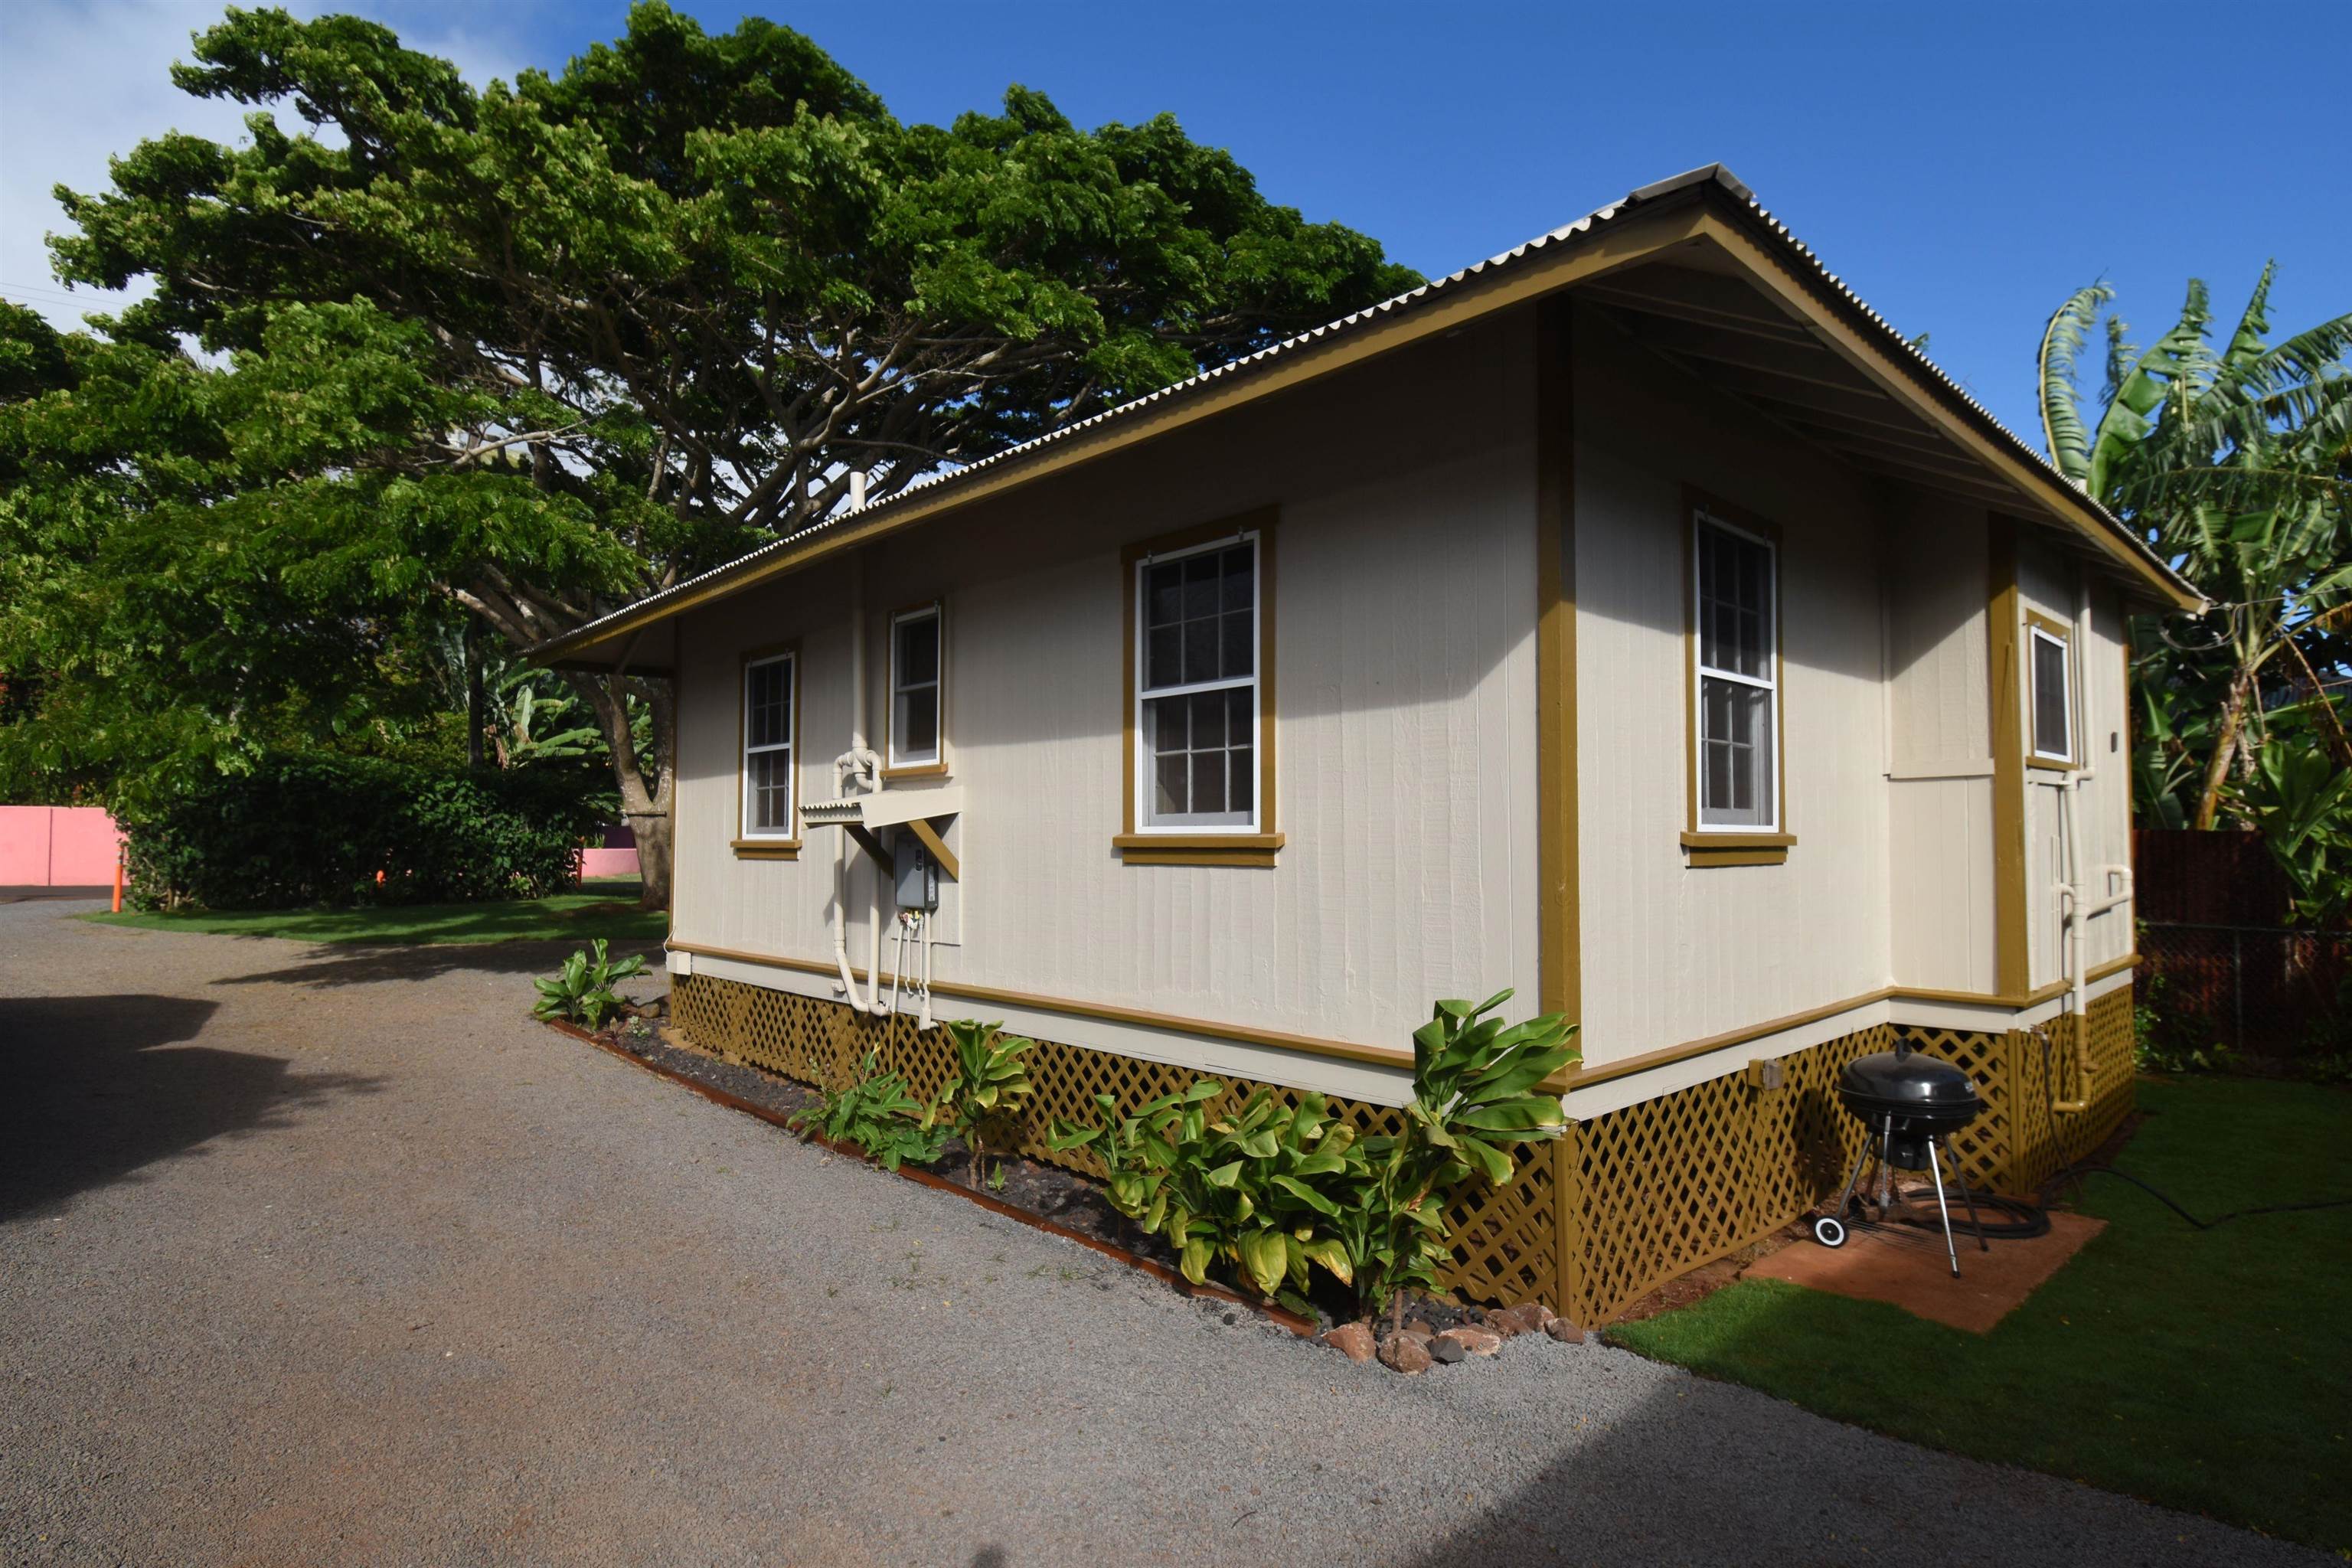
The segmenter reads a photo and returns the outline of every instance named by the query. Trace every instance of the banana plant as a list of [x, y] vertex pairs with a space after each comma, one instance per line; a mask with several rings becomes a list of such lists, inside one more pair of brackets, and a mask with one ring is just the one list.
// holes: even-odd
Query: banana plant
[[2168, 712], [2140, 729], [2139, 746], [2158, 755], [2134, 769], [2146, 816], [2209, 828], [2267, 743], [2268, 716], [2290, 690], [2323, 693], [2319, 736], [2341, 767], [2352, 768], [2352, 737], [2327, 702], [2318, 670], [2345, 660], [2352, 621], [2352, 314], [2339, 315], [2273, 345], [2268, 342], [2268, 298], [2275, 268], [2266, 267], [2228, 340], [2217, 352], [2207, 341], [2211, 317], [2207, 286], [2193, 279], [2176, 324], [2145, 352], [2126, 341], [2127, 327], [2110, 312], [2105, 407], [2087, 416], [2075, 391], [2076, 359], [2114, 291], [2102, 282], [2079, 289], [2054, 311], [2042, 334], [2038, 367], [2043, 431], [2053, 462], [2087, 493], [2129, 522], [2218, 606], [2202, 625], [2179, 629], [2144, 625], [2134, 660], [2135, 681]]
[[956, 1058], [939, 1095], [922, 1120], [927, 1128], [937, 1125], [962, 1139], [971, 1157], [971, 1179], [975, 1187], [982, 1183], [988, 1135], [1018, 1114], [1034, 1093], [1023, 1058], [1036, 1043], [1031, 1038], [1003, 1034], [1001, 1024], [961, 1020], [945, 1024]]

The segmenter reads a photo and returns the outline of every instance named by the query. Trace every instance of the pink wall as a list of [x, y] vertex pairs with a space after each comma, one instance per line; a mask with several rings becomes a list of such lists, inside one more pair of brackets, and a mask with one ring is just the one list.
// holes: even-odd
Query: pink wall
[[640, 868], [636, 848], [592, 847], [582, 850], [581, 877], [585, 878], [637, 876]]
[[110, 886], [112, 881], [121, 837], [106, 810], [95, 807], [0, 806], [0, 886]]

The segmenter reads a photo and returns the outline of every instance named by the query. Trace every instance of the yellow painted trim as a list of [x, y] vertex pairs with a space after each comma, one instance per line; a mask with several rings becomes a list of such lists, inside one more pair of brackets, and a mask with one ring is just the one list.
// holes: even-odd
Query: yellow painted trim
[[[739, 676], [735, 701], [739, 735], [733, 762], [736, 790], [735, 835], [730, 841], [739, 858], [795, 858], [803, 841], [798, 830], [802, 755], [800, 742], [801, 695], [799, 679], [801, 646], [797, 638], [743, 650], [739, 656]], [[746, 836], [744, 823], [747, 732], [748, 672], [752, 664], [788, 656], [791, 672], [788, 695], [791, 764], [789, 772], [789, 804], [793, 831], [782, 836]], [[674, 860], [678, 838], [674, 824], [672, 838]], [[749, 854], [749, 847], [755, 847], [765, 853]], [[680, 793], [673, 787], [673, 799]]]
[[[2070, 744], [2078, 756], [2087, 749], [2087, 737], [2078, 733], [2081, 707], [2076, 658], [2072, 627], [2039, 611], [2029, 608], [2023, 613], [2028, 635], [2023, 646], [2031, 647], [2031, 633], [2036, 631], [2062, 645], [2066, 663], [2067, 714]], [[2022, 710], [2028, 728], [2029, 740], [2025, 747], [2026, 767], [2065, 773], [2076, 771], [2082, 764], [2074, 758], [2051, 758], [2040, 753], [2031, 736], [2035, 716], [2034, 666], [2032, 658], [2021, 659], [2021, 671], [2029, 689]]]
[[1785, 865], [1790, 852], [1785, 848], [1764, 848], [1749, 850], [1717, 850], [1691, 849], [1685, 855], [1685, 866], [1690, 868], [1751, 866]]
[[[1400, 1069], [1410, 1075], [1413, 1058], [1411, 1051], [1253, 1028], [1219, 1022], [945, 981], [933, 983], [935, 994], [1011, 1006], [1029, 1007], [1114, 1023], [1156, 1028]], [[670, 951], [824, 976], [837, 974], [835, 964], [734, 950], [672, 939], [666, 945]]]
[[[2063, 995], [2068, 987], [2060, 982], [2022, 996], [1890, 986], [1759, 1024], [1591, 1068], [1572, 1067], [1567, 1076], [1567, 1088], [1572, 1091], [1714, 1053], [1885, 1000], [1950, 1003], [2020, 1011]], [[2085, 984], [2094, 983], [2137, 964], [2137, 955], [2128, 955], [2086, 972]]]
[[1091, 430], [1073, 433], [1032, 457], [930, 498], [884, 503], [872, 520], [841, 524], [736, 576], [724, 575], [671, 602], [624, 611], [593, 637], [551, 639], [542, 655], [566, 659], [666, 618], [710, 604], [828, 556], [1132, 447], [1571, 286], [1627, 268], [1702, 236], [1726, 247], [1772, 295], [1821, 329], [1831, 346], [1902, 403], [2043, 505], [2069, 530], [2090, 539], [2158, 596], [2183, 610], [2199, 608], [2200, 599], [2168, 582], [2159, 571], [2095, 519], [2084, 516], [2084, 499], [1976, 430], [1912, 367], [1905, 366], [1848, 321], [1852, 304], [1832, 304], [1731, 219], [1706, 210], [1706, 194], [1651, 205], [1489, 282], [1458, 282], [1422, 310], [1373, 321], [1328, 341], [1298, 343], [1253, 374], [1234, 375]]
[[[936, 994], [1006, 1005], [1027, 1007], [1144, 1027], [1157, 1028], [1412, 1071], [1411, 1052], [986, 986], [940, 981], [932, 985]], [[1573, 1065], [1541, 1086], [1557, 1093], [1587, 1087], [1726, 1048], [1886, 999], [1947, 1001], [2019, 1009], [2063, 992], [2063, 985], [2033, 999], [1888, 987], [1750, 1026], [1594, 1068]], [[665, 944], [669, 951], [828, 977], [838, 973], [835, 964], [726, 948], [672, 938]], [[2134, 954], [2088, 971], [2085, 982], [2095, 982], [2138, 963]]]
[[1442, 336], [1486, 317], [1572, 285], [1631, 266], [1687, 241], [1701, 231], [1702, 208], [1693, 200], [1647, 208], [1488, 283], [1458, 283], [1423, 309], [1374, 320], [1328, 341], [1299, 343], [1251, 374], [1229, 375], [1181, 398], [1164, 401], [1091, 430], [1073, 433], [1028, 458], [931, 499], [886, 502], [870, 521], [843, 523], [736, 576], [721, 578], [670, 602], [623, 614], [592, 638], [548, 645], [555, 657], [569, 657], [615, 640], [646, 625], [712, 603], [831, 554], [875, 541], [961, 507], [1007, 492], [1424, 340]]
[[1995, 983], [2000, 993], [2017, 995], [2028, 990], [2031, 959], [2028, 918], [2027, 868], [2020, 597], [2017, 576], [2016, 522], [1997, 512], [1987, 518], [1989, 572], [1988, 613], [1993, 800], [1993, 867]]
[[1187, 848], [1174, 847], [1130, 848], [1121, 852], [1122, 863], [1131, 866], [1173, 866], [1272, 868], [1277, 864], [1276, 850], [1202, 846]]
[[1681, 846], [1694, 849], [1720, 849], [1793, 847], [1799, 841], [1792, 833], [1750, 833], [1727, 830], [1719, 832], [1684, 831], [1680, 836]]
[[[1121, 829], [1112, 839], [1125, 864], [1272, 867], [1284, 837], [1275, 829], [1276, 773], [1275, 532], [1279, 521], [1279, 508], [1269, 505], [1125, 545], [1120, 557], [1123, 605], [1121, 751], [1122, 754]], [[1141, 591], [1139, 566], [1148, 556], [1183, 550], [1254, 531], [1256, 538], [1256, 588], [1260, 637], [1256, 677], [1259, 700], [1257, 830], [1223, 833], [1204, 829], [1162, 834], [1139, 833], [1136, 822], [1139, 689], [1137, 608]]]
[[945, 844], [943, 838], [926, 818], [912, 818], [905, 825], [938, 863], [940, 868], [952, 879], [961, 881], [961, 861]]
[[2071, 532], [2095, 542], [2103, 555], [2177, 610], [2195, 610], [2203, 601], [2167, 580], [2161, 570], [2105, 524], [2083, 515], [2084, 498], [2055, 476], [2012, 452], [1956, 413], [1920, 379], [1921, 373], [1895, 360], [1846, 319], [1853, 307], [1833, 308], [1819, 292], [1822, 286], [1790, 268], [1742, 227], [1715, 213], [1701, 216], [1699, 231], [1728, 251], [1772, 297], [1810, 323], [1819, 339], [1880, 389], [2042, 507]]
[[1571, 300], [1557, 296], [1539, 304], [1536, 340], [1536, 529], [1538, 910], [1538, 993], [1540, 1012], [1581, 1017], [1577, 655], [1575, 581], [1574, 328]]
[[1284, 847], [1286, 836], [1280, 833], [1244, 833], [1219, 834], [1210, 830], [1194, 832], [1125, 833], [1114, 836], [1113, 846], [1122, 850], [1145, 849], [1246, 849], [1276, 850]]

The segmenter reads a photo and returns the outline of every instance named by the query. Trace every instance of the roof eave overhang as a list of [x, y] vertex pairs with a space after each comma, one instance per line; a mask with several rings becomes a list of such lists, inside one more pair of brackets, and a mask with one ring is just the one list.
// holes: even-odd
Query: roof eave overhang
[[2020, 495], [2021, 504], [2088, 543], [2138, 602], [2189, 611], [2205, 602], [2121, 522], [2042, 462], [1844, 288], [1719, 164], [1637, 189], [1623, 202], [1480, 266], [1108, 413], [909, 489], [877, 505], [838, 515], [540, 646], [532, 663], [610, 666], [643, 629], [846, 551], [1162, 436], [1695, 241], [1712, 242], [1739, 260], [1757, 283], [1881, 386], [1931, 421]]

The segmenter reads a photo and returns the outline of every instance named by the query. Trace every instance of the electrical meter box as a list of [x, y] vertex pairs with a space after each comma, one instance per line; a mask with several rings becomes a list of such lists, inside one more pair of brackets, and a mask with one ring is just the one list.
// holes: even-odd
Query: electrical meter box
[[937, 862], [913, 833], [903, 830], [895, 835], [891, 853], [894, 869], [896, 904], [899, 910], [930, 913], [939, 909], [939, 868]]

